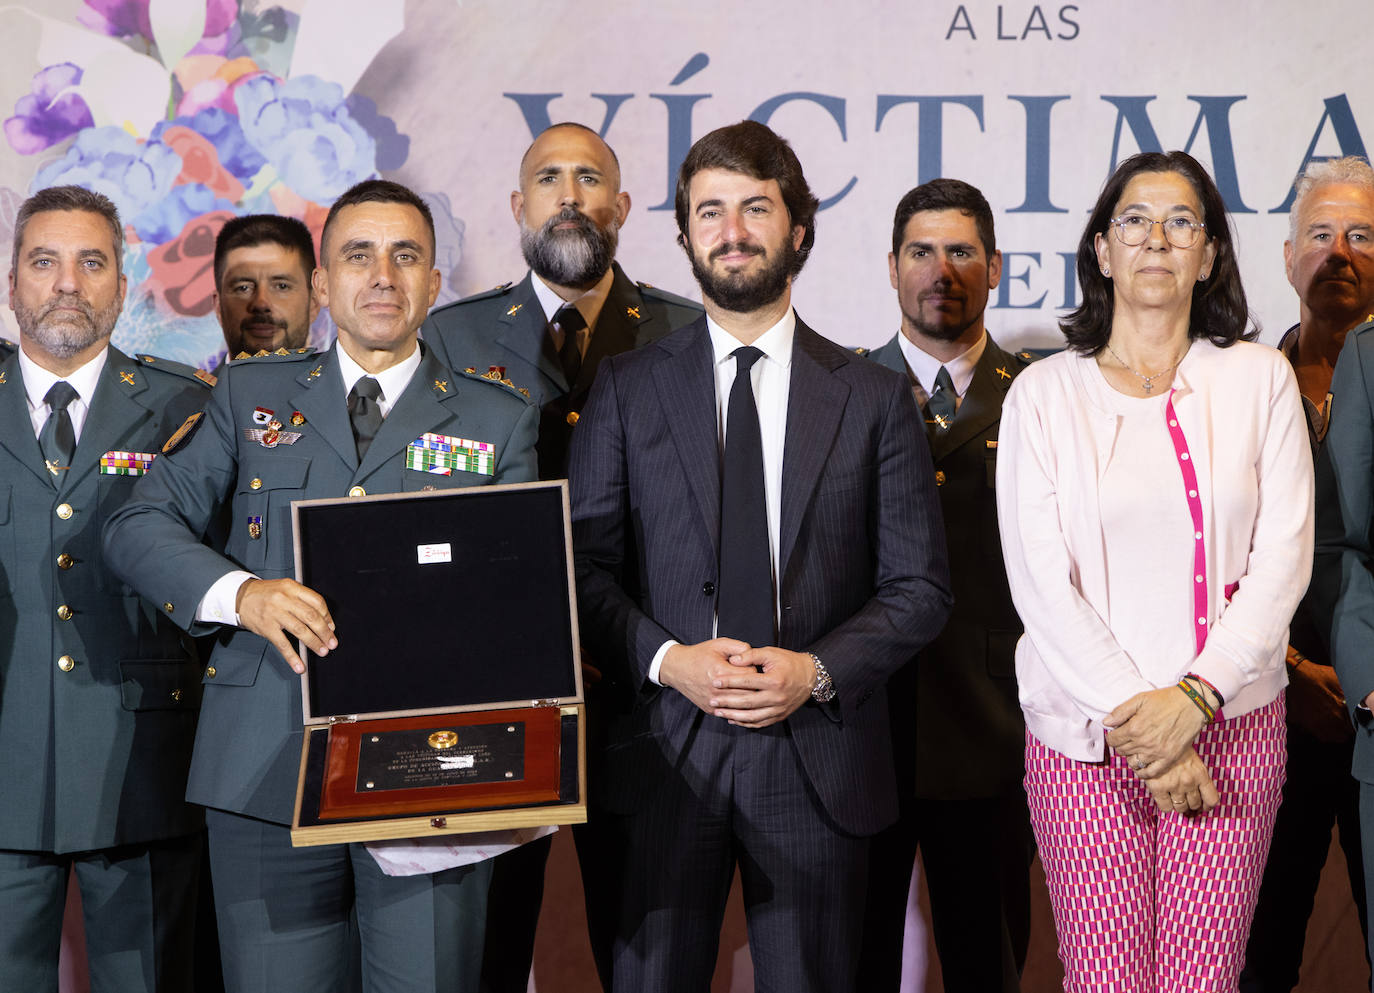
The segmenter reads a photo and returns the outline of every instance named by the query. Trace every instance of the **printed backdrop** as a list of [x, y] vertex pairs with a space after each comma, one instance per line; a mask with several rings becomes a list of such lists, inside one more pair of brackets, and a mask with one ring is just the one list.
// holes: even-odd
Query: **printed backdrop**
[[[632, 276], [693, 296], [694, 286], [675, 237], [671, 206], [674, 171], [694, 137], [747, 116], [766, 121], [792, 141], [823, 204], [815, 252], [796, 289], [797, 308], [816, 328], [845, 343], [875, 345], [894, 333], [899, 315], [886, 273], [892, 209], [906, 188], [940, 174], [980, 185], [993, 205], [1007, 266], [988, 324], [1011, 343], [1055, 344], [1057, 312], [1077, 298], [1071, 257], [1090, 201], [1116, 161], [1140, 149], [1185, 147], [1211, 167], [1233, 212], [1251, 304], [1269, 342], [1296, 319], [1296, 303], [1281, 268], [1292, 177], [1311, 158], [1365, 152], [1365, 136], [1374, 132], [1374, 63], [1366, 55], [1374, 8], [1345, 0], [1307, 0], [1298, 17], [1289, 4], [1160, 0], [1156, 3], [917, 0], [904, 4], [761, 0], [747, 9], [718, 1], [634, 5], [603, 0], [170, 0], [45, 0], [0, 8], [0, 236], [8, 243], [16, 203], [40, 185], [74, 181], [113, 197], [127, 225], [130, 293], [115, 339], [121, 346], [201, 363], [219, 350], [209, 265], [214, 232], [232, 214], [271, 210], [301, 217], [317, 232], [331, 200], [356, 180], [379, 174], [422, 190], [437, 213], [445, 300], [520, 277], [524, 269], [508, 204], [520, 152], [547, 122], [574, 119], [600, 130], [619, 154], [633, 204], [619, 254]], [[332, 331], [326, 314], [314, 330], [321, 341]]]

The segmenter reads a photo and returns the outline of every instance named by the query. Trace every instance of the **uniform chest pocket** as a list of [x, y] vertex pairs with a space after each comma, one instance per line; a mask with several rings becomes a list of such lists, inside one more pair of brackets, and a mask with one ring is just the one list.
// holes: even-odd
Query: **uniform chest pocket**
[[278, 578], [291, 574], [293, 556], [290, 502], [301, 495], [306, 483], [310, 465], [309, 459], [279, 454], [246, 458], [241, 461], [228, 545], [229, 555], [252, 572], [279, 572], [263, 578]]

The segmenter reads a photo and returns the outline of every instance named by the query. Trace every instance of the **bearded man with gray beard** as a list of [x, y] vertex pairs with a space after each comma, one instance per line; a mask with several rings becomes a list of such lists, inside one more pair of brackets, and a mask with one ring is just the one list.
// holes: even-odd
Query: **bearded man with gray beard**
[[7, 283], [20, 341], [0, 340], [0, 754], [5, 755], [0, 826], [0, 986], [7, 990], [55, 990], [68, 879], [73, 873], [81, 892], [91, 990], [175, 993], [193, 989], [192, 928], [203, 835], [203, 813], [183, 800], [201, 693], [201, 670], [192, 644], [169, 619], [189, 604], [142, 601], [108, 571], [100, 550], [101, 528], [180, 426], [198, 419], [213, 377], [149, 355], [127, 356], [109, 343], [128, 285], [122, 270], [123, 227], [109, 199], [76, 186], [41, 189], [19, 207]]
[[[558, 123], [540, 132], [521, 159], [518, 190], [511, 192], [511, 210], [520, 230], [522, 253], [531, 270], [523, 279], [434, 310], [421, 329], [423, 340], [450, 368], [491, 374], [527, 391], [541, 411], [537, 450], [540, 479], [564, 478], [571, 435], [602, 359], [647, 344], [693, 322], [703, 312], [700, 304], [629, 279], [615, 260], [619, 231], [631, 208], [630, 194], [621, 190], [618, 158], [597, 133], [579, 123]], [[546, 837], [496, 858], [490, 892], [482, 991], [526, 993], [550, 840]], [[603, 985], [610, 987], [610, 944], [613, 932], [604, 895], [617, 889], [609, 867], [617, 863], [592, 824], [574, 830], [584, 882], [591, 944]], [[616, 689], [602, 684], [591, 662], [584, 680], [589, 708], [589, 754], [597, 754], [599, 697]]]

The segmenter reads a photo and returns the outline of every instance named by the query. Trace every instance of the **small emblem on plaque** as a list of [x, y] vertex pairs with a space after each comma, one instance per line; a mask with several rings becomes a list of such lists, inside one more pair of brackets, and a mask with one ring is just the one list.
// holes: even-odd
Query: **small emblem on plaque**
[[449, 730], [442, 730], [431, 733], [428, 737], [428, 743], [431, 748], [438, 750], [442, 750], [451, 748], [457, 744], [458, 738], [456, 732]]

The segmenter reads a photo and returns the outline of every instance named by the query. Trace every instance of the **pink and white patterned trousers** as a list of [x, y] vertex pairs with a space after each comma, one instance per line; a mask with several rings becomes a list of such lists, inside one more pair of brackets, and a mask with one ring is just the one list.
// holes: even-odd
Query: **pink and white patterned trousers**
[[1218, 789], [1220, 804], [1210, 813], [1192, 816], [1160, 812], [1126, 760], [1113, 753], [1101, 764], [1071, 760], [1027, 734], [1025, 783], [1034, 832], [1048, 885], [1068, 993], [1234, 993], [1283, 786], [1286, 748], [1283, 695], [1257, 710], [1204, 728], [1195, 747]]

